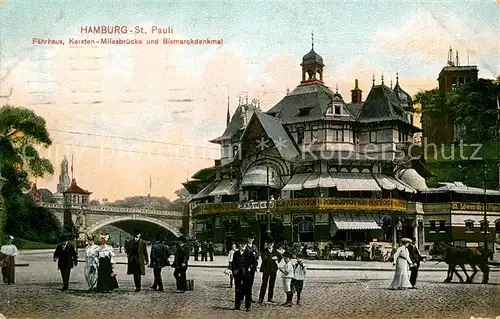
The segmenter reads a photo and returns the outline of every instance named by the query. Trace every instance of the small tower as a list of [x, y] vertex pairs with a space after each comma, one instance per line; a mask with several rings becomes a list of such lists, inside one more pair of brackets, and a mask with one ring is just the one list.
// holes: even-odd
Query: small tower
[[230, 122], [230, 113], [229, 108], [230, 104], [229, 95], [228, 98], [227, 113], [226, 127], [228, 127]]
[[89, 195], [93, 193], [83, 189], [77, 185], [76, 180], [74, 177], [70, 186], [67, 190], [63, 192], [65, 201], [65, 204], [70, 206], [75, 205], [82, 206], [80, 205], [88, 206], [89, 204]]
[[302, 68], [302, 80], [300, 85], [320, 84], [324, 85], [323, 80], [323, 68], [324, 66], [322, 57], [314, 51], [314, 36], [312, 32], [312, 46], [311, 51], [304, 56], [301, 64]]
[[358, 84], [358, 79], [355, 79], [355, 87], [352, 91], [351, 89], [351, 102], [354, 103], [361, 103], [362, 99], [362, 90], [359, 89]]

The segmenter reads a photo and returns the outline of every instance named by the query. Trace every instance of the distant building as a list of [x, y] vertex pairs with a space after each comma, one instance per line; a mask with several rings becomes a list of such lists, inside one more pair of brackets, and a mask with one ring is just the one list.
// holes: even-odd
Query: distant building
[[[433, 143], [438, 144], [456, 142], [460, 137], [460, 130], [455, 123], [453, 113], [449, 114], [435, 114], [427, 113], [422, 119], [423, 137], [427, 144]], [[454, 87], [477, 81], [478, 79], [478, 68], [474, 65], [461, 66], [459, 61], [458, 50], [454, 60], [452, 49], [450, 48], [447, 65], [440, 71], [438, 78], [439, 90], [440, 96], [444, 99], [447, 92], [451, 91]]]
[[57, 190], [55, 194], [53, 196], [57, 203], [62, 204], [64, 203], [64, 191], [66, 191], [70, 186], [70, 178], [68, 168], [68, 161], [66, 156], [64, 156], [63, 160], [61, 163], [61, 171], [59, 175], [59, 182], [57, 185]]

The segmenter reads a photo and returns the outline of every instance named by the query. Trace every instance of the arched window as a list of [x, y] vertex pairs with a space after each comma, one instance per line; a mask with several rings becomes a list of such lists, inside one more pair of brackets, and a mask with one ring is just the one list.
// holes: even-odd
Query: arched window
[[236, 156], [236, 155], [238, 151], [238, 145], [234, 145], [232, 149], [233, 151], [232, 157], [233, 155], [233, 157]]
[[495, 226], [495, 230], [497, 234], [500, 234], [500, 220], [498, 220], [497, 222], [496, 220]]
[[465, 223], [465, 232], [472, 233], [474, 232], [474, 221], [470, 220], [466, 220]]
[[[481, 220], [480, 223], [480, 229], [481, 233], [484, 233], [485, 231], [485, 224], [484, 220]], [[487, 220], [486, 225], [486, 232], [489, 233], [489, 223]]]

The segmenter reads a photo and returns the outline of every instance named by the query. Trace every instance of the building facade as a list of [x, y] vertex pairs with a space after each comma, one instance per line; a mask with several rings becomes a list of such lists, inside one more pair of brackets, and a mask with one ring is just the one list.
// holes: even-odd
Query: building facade
[[193, 226], [192, 235], [201, 240], [209, 240], [229, 246], [232, 242], [253, 232], [257, 234], [257, 242], [261, 244], [268, 235], [279, 241], [324, 246], [328, 243], [342, 247], [358, 246], [375, 241], [395, 244], [400, 237], [416, 237], [422, 249], [434, 234], [428, 229], [443, 217], [449, 226], [460, 222], [451, 219], [452, 209], [437, 208], [434, 217], [426, 216], [426, 210], [447, 196], [435, 196], [433, 192], [451, 194], [457, 189], [428, 189], [425, 180], [425, 170], [420, 160], [412, 152], [415, 134], [422, 131], [414, 123], [414, 109], [411, 96], [402, 89], [398, 78], [394, 89], [387, 87], [382, 80], [380, 85], [373, 84], [365, 100], [356, 79], [350, 101], [345, 101], [338, 91], [334, 92], [323, 83], [323, 58], [312, 49], [303, 58], [301, 65], [302, 73], [300, 84], [268, 111], [263, 112], [257, 102], [240, 101], [223, 134], [211, 141], [221, 146], [221, 157], [214, 166], [200, 170], [184, 186], [193, 196], [189, 204], [189, 213]]

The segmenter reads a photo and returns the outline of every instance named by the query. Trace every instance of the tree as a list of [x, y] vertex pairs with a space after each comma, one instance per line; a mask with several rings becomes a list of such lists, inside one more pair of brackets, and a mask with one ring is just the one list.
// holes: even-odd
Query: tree
[[92, 200], [88, 203], [92, 206], [100, 206], [101, 204], [99, 200], [95, 199]]
[[4, 228], [9, 215], [14, 215], [22, 209], [22, 203], [23, 191], [28, 189], [29, 185], [29, 175], [36, 177], [43, 177], [46, 173], [53, 174], [53, 167], [49, 160], [41, 157], [35, 147], [39, 145], [46, 148], [52, 144], [51, 140], [45, 126], [45, 120], [27, 108], [8, 106], [0, 107], [0, 169], [3, 177], [7, 179], [6, 183], [1, 190], [1, 194], [4, 200], [4, 205], [0, 217], [0, 242], [4, 237]]

